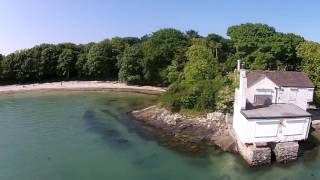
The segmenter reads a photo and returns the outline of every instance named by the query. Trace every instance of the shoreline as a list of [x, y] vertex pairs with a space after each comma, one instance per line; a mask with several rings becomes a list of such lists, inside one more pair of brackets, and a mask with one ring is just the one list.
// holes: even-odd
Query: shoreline
[[[275, 162], [284, 164], [288, 162], [294, 161], [302, 156], [308, 160], [313, 160], [320, 145], [319, 141], [320, 137], [320, 123], [314, 124], [312, 126], [313, 130], [311, 131], [310, 136], [306, 141], [299, 143], [283, 143], [279, 144], [290, 148], [284, 152], [280, 151], [279, 157], [283, 154], [287, 161], [272, 159], [271, 154], [265, 147], [255, 147], [242, 145], [235, 135], [232, 128], [232, 119], [229, 115], [217, 112], [208, 113], [207, 116], [190, 117], [182, 114], [172, 112], [164, 108], [155, 105], [142, 109], [134, 110], [129, 113], [132, 117], [146, 127], [146, 131], [155, 135], [162, 140], [161, 143], [170, 148], [181, 152], [195, 154], [206, 154], [210, 148], [215, 147], [220, 148], [222, 151], [227, 152], [234, 153], [240, 156], [249, 167], [255, 167], [273, 165]], [[296, 157], [294, 152], [299, 152]]]
[[5, 94], [11, 94], [28, 92], [41, 91], [113, 91], [134, 92], [148, 94], [160, 94], [166, 91], [164, 88], [152, 86], [147, 86], [127, 85], [127, 84], [114, 81], [63, 81], [59, 82], [42, 83], [26, 84], [22, 84], [8, 85], [0, 86], [0, 95]]
[[206, 154], [211, 147], [218, 147], [227, 152], [236, 152], [235, 145], [235, 141], [228, 131], [229, 117], [224, 114], [218, 112], [208, 113], [207, 116], [191, 117], [177, 113], [174, 113], [164, 108], [154, 105], [144, 108], [145, 109], [134, 110], [129, 113], [132, 117], [146, 127], [147, 131], [150, 131], [160, 138], [164, 140], [163, 144], [180, 152], [195, 154]]

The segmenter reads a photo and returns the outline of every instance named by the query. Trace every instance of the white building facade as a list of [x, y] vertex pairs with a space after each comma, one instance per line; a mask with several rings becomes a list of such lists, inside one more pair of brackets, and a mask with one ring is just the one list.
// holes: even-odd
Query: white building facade
[[307, 139], [311, 122], [311, 115], [306, 111], [310, 102], [312, 102], [314, 90], [314, 86], [308, 77], [304, 73], [300, 72], [270, 71], [248, 71], [241, 69], [240, 72], [240, 85], [235, 92], [235, 96], [233, 122], [233, 128], [240, 141], [243, 143], [260, 143], [277, 142], [298, 141]]

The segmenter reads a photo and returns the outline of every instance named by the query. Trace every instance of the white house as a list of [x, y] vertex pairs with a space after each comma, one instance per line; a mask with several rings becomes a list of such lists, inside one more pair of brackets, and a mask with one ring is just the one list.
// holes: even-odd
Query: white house
[[309, 103], [313, 101], [314, 86], [310, 79], [303, 72], [277, 71], [249, 71], [242, 69], [240, 69], [238, 64], [238, 69], [240, 73], [240, 85], [235, 92], [235, 96], [233, 122], [233, 128], [238, 138], [242, 143], [249, 144], [253, 144], [273, 142], [278, 142], [297, 141], [307, 139], [311, 122], [311, 115], [306, 111]]

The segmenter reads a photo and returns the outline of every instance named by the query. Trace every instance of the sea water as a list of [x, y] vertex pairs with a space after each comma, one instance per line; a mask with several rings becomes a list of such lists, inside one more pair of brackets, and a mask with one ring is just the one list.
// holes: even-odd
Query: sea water
[[[149, 136], [144, 131], [126, 112], [133, 109], [145, 107], [156, 103], [157, 96], [124, 92], [79, 92], [62, 91], [58, 92], [41, 92], [23, 93], [0, 96], [0, 180], [136, 180], [208, 180], [221, 179], [225, 180], [266, 179], [305, 179], [320, 179], [320, 159], [318, 155], [318, 147], [314, 146], [305, 152], [299, 161], [286, 165], [274, 165], [262, 168], [249, 168], [238, 155], [224, 152], [218, 149], [213, 148], [205, 155], [192, 155], [181, 153], [161, 145], [156, 137]], [[316, 145], [318, 141], [315, 134], [312, 138]]]

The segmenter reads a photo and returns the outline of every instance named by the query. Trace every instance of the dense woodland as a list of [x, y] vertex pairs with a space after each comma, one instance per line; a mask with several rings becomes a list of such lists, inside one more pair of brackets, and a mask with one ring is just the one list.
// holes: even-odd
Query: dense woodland
[[[248, 23], [229, 27], [227, 31], [228, 39], [216, 34], [210, 34], [204, 37], [199, 35], [197, 31], [191, 30], [184, 32], [171, 28], [161, 29], [151, 34], [146, 35], [140, 38], [136, 37], [130, 37], [106, 39], [100, 42], [76, 45], [71, 43], [51, 44], [42, 44], [29, 49], [17, 51], [6, 56], [0, 55], [0, 76], [2, 84], [23, 83], [68, 80], [117, 80], [131, 84], [169, 86], [169, 91], [159, 99], [161, 104], [175, 111], [187, 110], [192, 111], [209, 111], [216, 110], [228, 112], [232, 109], [233, 93], [237, 81], [234, 71], [237, 59], [241, 59], [245, 64], [246, 68], [251, 69], [302, 71], [306, 72], [313, 81], [316, 87], [320, 87], [320, 43], [305, 41], [303, 37], [290, 33], [282, 33], [265, 24], [256, 24]], [[316, 89], [316, 102], [319, 102], [320, 89]]]

